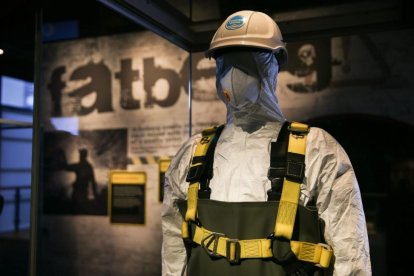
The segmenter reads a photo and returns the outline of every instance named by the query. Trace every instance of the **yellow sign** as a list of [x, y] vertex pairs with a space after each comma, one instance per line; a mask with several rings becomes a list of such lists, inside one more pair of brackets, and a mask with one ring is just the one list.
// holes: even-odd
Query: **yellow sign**
[[146, 176], [145, 173], [141, 172], [118, 171], [117, 171], [111, 171], [111, 183], [116, 184], [145, 184], [146, 180]]
[[160, 172], [166, 173], [165, 172], [167, 171], [169, 166], [171, 162], [171, 159], [161, 159], [159, 162], [159, 168]]
[[134, 224], [145, 224], [146, 202], [146, 189], [145, 189], [147, 178], [145, 172], [119, 171], [111, 171], [110, 175], [108, 201], [109, 215], [111, 223]]

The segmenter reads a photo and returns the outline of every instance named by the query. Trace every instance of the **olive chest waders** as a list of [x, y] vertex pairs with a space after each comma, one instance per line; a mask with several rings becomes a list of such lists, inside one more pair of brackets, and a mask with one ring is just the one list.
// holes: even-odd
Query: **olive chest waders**
[[188, 201], [178, 203], [184, 218], [182, 233], [188, 254], [187, 275], [192, 276], [215, 275], [213, 276], [232, 275], [238, 276], [271, 275], [328, 275], [327, 269], [331, 266], [333, 252], [330, 247], [324, 244], [320, 221], [315, 207], [299, 205], [300, 187], [304, 177], [305, 163], [306, 136], [309, 129], [307, 125], [296, 123], [284, 123], [276, 143], [272, 141], [270, 157], [270, 166], [268, 174], [272, 187], [268, 192], [268, 202], [225, 202], [210, 200], [209, 181], [213, 175], [214, 149], [223, 126], [202, 131], [203, 136], [197, 146], [187, 178], [190, 183], [188, 190]]

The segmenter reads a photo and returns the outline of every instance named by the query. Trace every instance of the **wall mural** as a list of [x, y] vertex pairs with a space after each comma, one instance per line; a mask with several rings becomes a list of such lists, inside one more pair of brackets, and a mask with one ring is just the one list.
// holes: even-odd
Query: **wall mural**
[[[42, 119], [44, 130], [44, 157], [43, 232], [40, 244], [41, 259], [49, 262], [42, 266], [42, 275], [53, 275], [64, 270], [73, 275], [160, 275], [161, 226], [160, 221], [161, 201], [160, 179], [164, 176], [158, 162], [173, 156], [189, 134], [188, 86], [189, 54], [150, 32], [135, 33], [61, 42], [44, 45], [43, 53], [41, 90], [43, 94]], [[334, 114], [368, 114], [395, 119], [413, 125], [414, 119], [411, 69], [414, 43], [407, 39], [413, 31], [403, 31], [396, 33], [383, 33], [288, 43], [289, 65], [279, 73], [277, 93], [283, 112], [289, 120], [304, 121]], [[145, 226], [111, 225], [108, 216], [108, 183], [110, 170], [126, 170], [146, 173], [145, 197]], [[193, 98], [192, 105], [192, 134], [207, 127], [225, 122], [225, 108], [215, 94], [215, 61], [204, 58], [203, 53], [194, 53], [192, 57]]]
[[414, 125], [414, 112], [412, 108], [414, 101], [411, 91], [413, 84], [413, 80], [410, 76], [412, 72], [411, 65], [414, 59], [411, 49], [414, 45], [407, 37], [413, 34], [413, 30], [406, 31], [388, 32], [345, 37], [298, 42], [288, 44], [289, 56], [289, 65], [279, 75], [278, 90], [277, 94], [284, 113], [288, 119], [303, 121], [333, 115], [363, 114], [388, 118]]
[[44, 138], [46, 149], [44, 156], [44, 213], [48, 214], [107, 215], [108, 181], [108, 170], [113, 169], [126, 169], [127, 165], [126, 151], [127, 149], [127, 129], [103, 129], [101, 130], [81, 130], [78, 135], [74, 135], [68, 132], [60, 131], [46, 132]]

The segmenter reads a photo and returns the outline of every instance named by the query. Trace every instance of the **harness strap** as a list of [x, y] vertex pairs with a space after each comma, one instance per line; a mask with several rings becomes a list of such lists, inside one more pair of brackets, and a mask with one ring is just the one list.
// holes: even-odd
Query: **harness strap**
[[270, 155], [270, 166], [268, 170], [268, 178], [271, 183], [271, 189], [267, 191], [268, 201], [279, 201], [283, 185], [283, 181], [286, 174], [287, 148], [288, 148], [289, 134], [288, 128], [289, 124], [288, 122], [284, 122], [279, 132], [276, 142], [271, 142]]
[[207, 129], [202, 132], [202, 137], [198, 143], [194, 154], [192, 158], [191, 165], [187, 177], [186, 181], [192, 183], [199, 181], [203, 174], [206, 168], [206, 156], [209, 148], [213, 141], [215, 136], [218, 129], [216, 126], [211, 128]]
[[199, 182], [195, 182], [197, 183], [190, 184], [188, 190], [188, 194], [187, 209], [185, 217], [185, 221], [193, 221], [193, 223], [196, 219], [197, 208], [198, 200]]
[[291, 240], [293, 232], [300, 193], [300, 185], [304, 177], [305, 165], [304, 161], [306, 149], [306, 138], [309, 131], [308, 125], [294, 122], [287, 128], [290, 132], [289, 137], [287, 159], [286, 177], [284, 178], [282, 192], [274, 229], [275, 236]]
[[[264, 258], [269, 258], [273, 257], [272, 246], [272, 239], [254, 239], [238, 240], [227, 237], [223, 234], [210, 231], [202, 227], [196, 226], [193, 241], [203, 247], [210, 256], [215, 257], [226, 257], [230, 263], [238, 263], [241, 259]], [[331, 248], [324, 244], [319, 244], [297, 241], [290, 241], [290, 246], [293, 253], [294, 253], [298, 260], [312, 263], [323, 268], [329, 267], [330, 261], [333, 253]]]
[[290, 240], [292, 237], [295, 220], [300, 192], [300, 186], [296, 183], [290, 181], [285, 178], [284, 181], [282, 193], [277, 214], [276, 218], [275, 229], [274, 233], [276, 237], [281, 237]]
[[[182, 235], [184, 239], [190, 239], [189, 226], [189, 222], [196, 222], [197, 216], [197, 208], [200, 184], [200, 182], [208, 181], [208, 179], [202, 179], [205, 174], [207, 168], [208, 170], [208, 160], [207, 156], [212, 152], [220, 134], [224, 126], [220, 126], [218, 127], [214, 127], [207, 129], [202, 132], [202, 137], [197, 144], [195, 152], [192, 158], [191, 165], [187, 177], [186, 181], [190, 183], [188, 190], [187, 210], [185, 216], [182, 226]], [[212, 174], [206, 177], [212, 178]], [[204, 189], [208, 189], [205, 186]]]

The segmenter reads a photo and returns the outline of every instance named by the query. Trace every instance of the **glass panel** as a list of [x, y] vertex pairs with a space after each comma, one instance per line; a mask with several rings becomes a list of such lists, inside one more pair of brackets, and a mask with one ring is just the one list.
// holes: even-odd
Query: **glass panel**
[[[149, 31], [143, 30], [103, 6], [97, 3], [85, 5], [83, 12], [106, 18], [88, 26], [90, 19], [73, 12], [78, 21], [78, 37], [70, 40], [48, 40], [43, 42], [40, 85], [41, 101], [41, 123], [44, 127], [41, 167], [41, 196], [42, 202], [41, 225], [42, 233], [38, 244], [40, 256], [38, 270], [40, 275], [59, 275], [63, 269], [69, 275], [130, 275], [132, 270], [136, 275], [161, 275], [161, 230], [160, 219], [163, 185], [159, 162], [170, 159], [189, 136], [188, 85], [188, 53]], [[51, 14], [45, 8], [44, 21], [48, 27], [64, 19], [65, 10], [55, 10]], [[112, 180], [113, 171], [121, 179], [127, 183]], [[130, 179], [137, 175], [140, 179], [134, 182]]]
[[31, 140], [32, 138], [32, 129], [30, 128], [16, 128], [12, 129], [3, 129], [1, 132], [1, 137], [6, 138], [14, 139], [19, 140], [23, 140], [21, 139], [27, 140]]
[[32, 122], [33, 118], [33, 114], [26, 112], [19, 112], [18, 110], [10, 111], [5, 110], [5, 111], [2, 112], [2, 118], [16, 121], [21, 122]]
[[16, 186], [21, 186], [26, 188], [30, 188], [31, 180], [31, 173], [30, 169], [25, 169], [23, 170], [16, 171], [10, 170], [5, 170], [1, 172], [0, 178], [1, 182], [5, 184], [1, 186], [3, 187], [1, 188], [8, 188]]
[[1, 96], [1, 104], [15, 107], [24, 108], [28, 108], [33, 109], [33, 82], [30, 82], [19, 79], [6, 76], [0, 76], [0, 80], [1, 88], [0, 86]]
[[[24, 140], [6, 139], [8, 140], [3, 140], [1, 146], [2, 170], [7, 169], [26, 169], [31, 170], [31, 149], [32, 147], [31, 140]], [[7, 158], [12, 156], [16, 158]]]
[[35, 14], [34, 3], [28, 2], [23, 4], [18, 1], [14, 1], [0, 7], [0, 152], [0, 275], [28, 275], [29, 268], [30, 228], [31, 173], [32, 133], [30, 126], [32, 121], [34, 60]]

